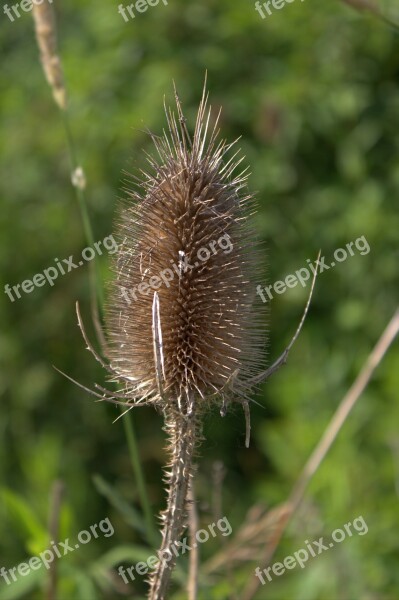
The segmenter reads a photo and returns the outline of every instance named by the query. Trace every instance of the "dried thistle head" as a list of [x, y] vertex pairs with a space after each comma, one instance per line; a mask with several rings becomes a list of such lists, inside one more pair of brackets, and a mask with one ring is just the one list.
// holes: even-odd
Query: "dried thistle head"
[[161, 137], [152, 136], [158, 157], [147, 157], [150, 167], [123, 203], [115, 234], [120, 245], [114, 257], [115, 281], [111, 284], [106, 320], [109, 343], [108, 359], [116, 380], [125, 381], [128, 397], [162, 406], [166, 405], [186, 413], [206, 407], [211, 399], [220, 398], [224, 407], [228, 399], [245, 400], [248, 389], [246, 382], [262, 368], [264, 360], [265, 322], [263, 309], [255, 304], [255, 298], [258, 258], [258, 245], [247, 219], [254, 205], [252, 197], [245, 192], [247, 174], [233, 175], [240, 161], [236, 153], [228, 159], [232, 145], [218, 138], [218, 121], [210, 128], [210, 110], [204, 90], [192, 139], [187, 129], [179, 100], [176, 93], [177, 117], [170, 109], [166, 109], [168, 131]]

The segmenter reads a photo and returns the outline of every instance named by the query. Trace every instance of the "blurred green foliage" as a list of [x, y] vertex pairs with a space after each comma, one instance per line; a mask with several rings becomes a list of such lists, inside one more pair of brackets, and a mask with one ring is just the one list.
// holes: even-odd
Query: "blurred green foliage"
[[[145, 128], [159, 133], [164, 126], [163, 95], [171, 100], [174, 79], [192, 125], [207, 69], [212, 106], [223, 106], [222, 133], [229, 141], [241, 136], [241, 146], [251, 169], [250, 190], [256, 190], [260, 208], [254, 224], [268, 249], [263, 286], [285, 277], [316, 257], [319, 247], [329, 263], [334, 250], [365, 235], [372, 250], [363, 257], [358, 253], [320, 276], [308, 320], [287, 366], [265, 385], [252, 408], [252, 444], [245, 450], [243, 415], [237, 410], [222, 419], [216, 411], [206, 419], [206, 438], [198, 464], [197, 495], [202, 526], [213, 521], [214, 461], [225, 464], [222, 511], [237, 532], [249, 508], [258, 502], [270, 507], [283, 502], [337, 405], [358, 372], [397, 304], [399, 251], [399, 39], [398, 32], [371, 14], [357, 12], [337, 0], [295, 2], [262, 21], [251, 0], [170, 0], [125, 23], [115, 2], [75, 0], [56, 4], [62, 57], [70, 96], [70, 116], [81, 162], [87, 175], [89, 206], [96, 241], [108, 236], [122, 184], [121, 170], [135, 171], [145, 164], [144, 150], [152, 147]], [[9, 569], [46, 548], [50, 490], [55, 479], [63, 479], [67, 490], [62, 510], [60, 538], [76, 539], [78, 532], [109, 516], [116, 533], [110, 538], [102, 536], [59, 561], [59, 600], [118, 598], [126, 586], [108, 570], [121, 563], [128, 565], [154, 553], [147, 539], [121, 421], [115, 407], [98, 404], [51, 368], [54, 364], [90, 388], [106, 376], [86, 350], [76, 323], [74, 304], [79, 299], [87, 323], [90, 318], [88, 274], [86, 265], [12, 303], [4, 292], [0, 295], [1, 326], [0, 341], [2, 414], [0, 424], [0, 565]], [[289, 571], [259, 590], [258, 600], [393, 600], [398, 597], [399, 433], [399, 354], [397, 346], [391, 349], [317, 474], [275, 557], [277, 561], [362, 514], [369, 527], [368, 535], [352, 537], [301, 569]], [[70, 179], [67, 147], [62, 122], [40, 68], [31, 17], [27, 12], [12, 23], [2, 12], [0, 26], [2, 50], [1, 110], [2, 114], [1, 165], [0, 259], [3, 285], [20, 283], [54, 264], [54, 259], [78, 256], [86, 245]], [[155, 412], [144, 408], [133, 415], [154, 515], [163, 507], [162, 467], [164, 463], [162, 420]], [[271, 300], [269, 354], [272, 359], [282, 351], [296, 328], [308, 291], [299, 286]], [[222, 571], [216, 578], [202, 578], [201, 600], [236, 598], [235, 591], [249, 580], [260, 556], [235, 568], [233, 585]], [[0, 599], [43, 599], [48, 571], [41, 569], [9, 586], [0, 580]], [[185, 598], [183, 584], [188, 561], [181, 557], [171, 598]], [[201, 546], [202, 562], [221, 548], [221, 537]], [[135, 579], [135, 597], [145, 597], [144, 577]], [[109, 277], [107, 256], [99, 258], [104, 281]], [[383, 4], [393, 12], [394, 1]]]

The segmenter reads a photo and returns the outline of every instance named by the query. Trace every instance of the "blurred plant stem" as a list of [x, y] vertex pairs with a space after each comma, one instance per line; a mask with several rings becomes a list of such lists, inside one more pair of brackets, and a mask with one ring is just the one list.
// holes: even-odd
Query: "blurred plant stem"
[[[86, 181], [83, 169], [79, 164], [74, 140], [69, 119], [66, 87], [62, 70], [61, 58], [58, 51], [56, 23], [53, 6], [49, 0], [33, 4], [33, 15], [36, 37], [40, 52], [41, 63], [48, 83], [53, 93], [53, 97], [61, 112], [66, 135], [71, 171], [71, 180], [74, 187], [79, 207], [87, 245], [93, 248], [95, 242], [85, 194]], [[148, 540], [156, 544], [155, 531], [152, 521], [150, 506], [142, 471], [137, 442], [135, 436], [131, 415], [127, 413], [123, 418], [124, 425], [129, 448], [129, 452], [134, 474], [136, 479], [141, 503], [145, 516], [148, 536]], [[98, 261], [89, 262], [89, 272], [91, 303], [95, 322], [99, 322], [99, 315], [103, 312], [104, 298]]]
[[[61, 110], [67, 140], [71, 172], [71, 178], [75, 191], [79, 207], [87, 245], [93, 248], [95, 242], [85, 196], [85, 186], [86, 184], [84, 172], [78, 161], [67, 110]], [[104, 304], [104, 299], [103, 290], [101, 284], [101, 275], [97, 259], [89, 263], [90, 284], [92, 299], [92, 305], [97, 307], [97, 313], [101, 314]]]
[[[49, 527], [49, 545], [54, 542], [58, 544], [59, 538], [60, 516], [62, 501], [64, 493], [64, 485], [62, 481], [58, 480], [53, 483], [50, 498]], [[57, 557], [54, 557], [54, 559], [50, 565], [48, 576], [47, 600], [56, 600], [57, 596]]]
[[[126, 436], [128, 443], [130, 456], [136, 479], [138, 491], [144, 514], [148, 540], [155, 549], [158, 546], [159, 542], [157, 531], [154, 525], [152, 512], [142, 470], [133, 421], [130, 417], [130, 413], [127, 413], [122, 419], [124, 426]], [[120, 408], [124, 411], [123, 407]]]
[[[142, 469], [138, 446], [135, 433], [132, 417], [128, 411], [122, 418], [126, 437], [128, 444], [130, 459], [137, 484], [138, 492], [145, 519], [148, 540], [155, 548], [158, 541], [153, 521], [150, 503]], [[69, 121], [68, 115], [66, 110], [61, 110], [67, 139], [71, 168], [72, 180], [80, 210], [86, 241], [90, 247], [94, 247], [94, 237], [86, 201], [85, 190], [85, 178], [83, 169], [79, 166], [73, 137]], [[92, 261], [89, 265], [91, 296], [91, 302], [96, 316], [101, 315], [104, 305], [104, 298], [101, 283], [101, 276], [97, 261]], [[121, 406], [121, 414], [125, 409]]]
[[356, 10], [369, 12], [381, 20], [387, 25], [394, 28], [394, 29], [399, 30], [399, 24], [396, 22], [389, 16], [382, 12], [381, 7], [373, 0], [342, 0], [344, 4], [348, 5]]

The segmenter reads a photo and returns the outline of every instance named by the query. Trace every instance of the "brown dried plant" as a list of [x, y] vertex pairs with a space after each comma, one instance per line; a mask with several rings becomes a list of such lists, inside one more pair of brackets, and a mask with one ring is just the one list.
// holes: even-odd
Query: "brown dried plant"
[[[241, 160], [236, 152], [228, 158], [233, 145], [219, 139], [218, 116], [210, 129], [211, 113], [205, 87], [191, 139], [176, 91], [177, 116], [165, 107], [168, 129], [161, 137], [152, 136], [159, 159], [148, 156], [150, 170], [135, 179], [135, 188], [126, 190], [127, 196], [121, 207], [115, 233], [119, 243], [113, 266], [115, 276], [109, 290], [105, 319], [107, 341], [104, 348], [108, 364], [99, 356], [88, 340], [77, 305], [78, 322], [88, 349], [109, 373], [109, 381], [119, 384], [119, 391], [111, 391], [95, 383], [96, 391], [78, 385], [98, 398], [125, 407], [122, 415], [136, 407], [151, 405], [163, 413], [168, 436], [167, 505], [162, 514], [162, 542], [159, 552], [160, 560], [150, 580], [150, 600], [165, 599], [176, 560], [172, 548], [179, 540], [187, 524], [188, 497], [193, 473], [193, 457], [202, 437], [202, 418], [212, 406], [218, 406], [223, 417], [231, 403], [243, 405], [246, 422], [246, 446], [250, 437], [250, 393], [284, 364], [304, 322], [309, 306], [316, 276], [315, 272], [310, 294], [302, 319], [292, 340], [281, 356], [266, 370], [262, 370], [265, 360], [266, 323], [265, 306], [255, 304], [260, 249], [250, 225], [250, 216], [254, 209], [254, 199], [246, 190], [247, 173], [234, 174]], [[229, 240], [229, 254], [216, 249], [216, 240]]]
[[[233, 175], [240, 161], [236, 154], [225, 160], [233, 145], [218, 139], [218, 118], [210, 130], [211, 114], [204, 89], [192, 140], [188, 131], [177, 94], [177, 118], [170, 109], [166, 109], [168, 131], [161, 137], [152, 136], [158, 156], [157, 160], [148, 156], [150, 169], [139, 182], [139, 189], [129, 190], [116, 229], [120, 243], [114, 264], [115, 279], [111, 287], [106, 314], [110, 366], [115, 380], [124, 382], [124, 392], [129, 402], [151, 404], [163, 412], [168, 436], [169, 467], [166, 480], [168, 488], [167, 508], [162, 515], [163, 526], [162, 557], [170, 553], [172, 544], [179, 539], [186, 524], [187, 494], [192, 473], [193, 455], [201, 437], [202, 415], [212, 404], [219, 403], [223, 415], [230, 402], [248, 403], [251, 381], [264, 363], [265, 328], [264, 309], [254, 305], [256, 287], [258, 246], [248, 221], [248, 214], [253, 207], [253, 198], [245, 192], [246, 174]], [[150, 598], [164, 598], [174, 564], [172, 559], [160, 562], [151, 580]], [[230, 243], [228, 255], [215, 246], [215, 242], [222, 238]], [[132, 297], [126, 291], [143, 289]], [[160, 278], [160, 273], [168, 273], [167, 280]]]
[[[246, 421], [246, 445], [250, 444], [250, 392], [285, 364], [290, 350], [298, 337], [309, 307], [317, 273], [314, 277], [307, 305], [294, 337], [284, 352], [268, 369], [264, 371], [266, 332], [264, 306], [255, 305], [255, 289], [260, 266], [259, 248], [248, 218], [255, 207], [252, 195], [246, 193], [247, 173], [234, 174], [241, 161], [235, 153], [228, 159], [232, 146], [219, 138], [218, 117], [210, 129], [211, 116], [205, 86], [192, 139], [189, 133], [176, 91], [177, 118], [170, 109], [165, 109], [168, 128], [162, 137], [151, 135], [159, 158], [147, 157], [151, 169], [135, 179], [136, 189], [128, 189], [115, 232], [120, 242], [113, 266], [115, 277], [109, 291], [106, 315], [107, 342], [103, 344], [108, 364], [97, 354], [87, 338], [77, 305], [78, 322], [88, 348], [108, 372], [110, 381], [120, 384], [119, 391], [110, 391], [96, 384], [96, 392], [80, 386], [104, 401], [121, 405], [126, 412], [135, 407], [151, 405], [163, 413], [168, 436], [167, 505], [162, 514], [162, 543], [158, 554], [170, 560], [160, 560], [151, 578], [149, 596], [151, 600], [165, 600], [175, 562], [172, 546], [178, 542], [187, 523], [194, 454], [201, 440], [203, 414], [217, 404], [223, 417], [230, 403], [242, 404]], [[364, 372], [343, 401], [325, 434], [307, 464], [287, 503], [266, 515], [253, 512], [229, 547], [206, 564], [204, 572], [209, 573], [225, 561], [250, 560], [260, 537], [266, 542], [264, 566], [270, 561], [286, 525], [302, 499], [306, 486], [320, 464], [378, 362], [398, 332], [399, 322], [397, 312]], [[64, 115], [69, 138], [70, 134], [66, 113], [66, 93], [57, 42], [53, 8], [48, 0], [33, 5], [33, 15], [42, 64], [55, 100]], [[381, 15], [372, 0], [342, 0], [351, 6]], [[84, 178], [82, 169], [73, 162], [73, 186], [83, 195]], [[196, 597], [198, 566], [196, 556], [189, 582], [190, 598]], [[84, 198], [80, 197], [86, 236], [91, 246], [93, 239]], [[243, 595], [248, 600], [256, 593], [259, 582], [252, 578]], [[227, 254], [216, 248], [216, 240], [228, 239], [232, 250]], [[49, 595], [56, 594], [56, 569], [50, 572]], [[206, 259], [197, 260], [202, 249], [207, 249]], [[160, 273], [170, 272], [174, 276], [162, 279]]]
[[40, 3], [33, 2], [32, 11], [35, 27], [36, 37], [40, 52], [40, 56], [43, 68], [47, 81], [51, 88], [53, 95], [55, 101], [61, 110], [65, 110], [67, 103], [67, 97], [61, 61], [58, 51], [57, 44], [57, 36], [54, 11], [53, 7], [48, 0], [45, 0]]

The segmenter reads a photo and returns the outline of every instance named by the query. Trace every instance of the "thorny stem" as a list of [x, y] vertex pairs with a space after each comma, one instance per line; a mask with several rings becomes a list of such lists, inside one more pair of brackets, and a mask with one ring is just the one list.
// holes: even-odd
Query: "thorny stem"
[[161, 517], [163, 523], [162, 530], [162, 543], [158, 552], [159, 562], [151, 579], [149, 596], [149, 600], [165, 600], [167, 591], [175, 564], [180, 538], [187, 522], [187, 500], [189, 487], [193, 469], [193, 458], [196, 446], [200, 438], [200, 424], [194, 408], [190, 415], [184, 415], [179, 411], [167, 409], [165, 413], [165, 430], [169, 436], [169, 450], [171, 457], [167, 474], [166, 481], [168, 487], [167, 494], [167, 506]]

